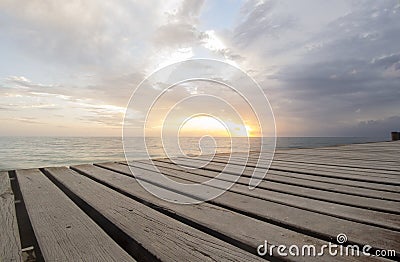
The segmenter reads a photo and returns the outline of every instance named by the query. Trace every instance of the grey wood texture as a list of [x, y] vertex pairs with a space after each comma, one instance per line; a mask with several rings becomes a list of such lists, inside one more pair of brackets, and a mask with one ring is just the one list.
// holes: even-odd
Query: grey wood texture
[[46, 169], [51, 175], [80, 198], [94, 208], [115, 225], [138, 242], [147, 250], [161, 260], [166, 261], [203, 261], [207, 260], [224, 261], [246, 260], [247, 261], [258, 261], [262, 260], [261, 258], [200, 231], [160, 213], [146, 206], [111, 189], [75, 172], [70, 169], [63, 167], [58, 168], [50, 168]]
[[[290, 206], [243, 194], [237, 188], [236, 184], [230, 190], [210, 202], [222, 206], [231, 208], [256, 217], [262, 220], [271, 220], [281, 224], [285, 224], [285, 226], [306, 232], [310, 235], [318, 235], [327, 238], [334, 239], [340, 232], [346, 232], [351, 238], [353, 242], [362, 245], [366, 243], [378, 249], [382, 249], [390, 247], [399, 251], [400, 243], [400, 233], [387, 229], [346, 220]], [[105, 163], [99, 165], [118, 172], [125, 173], [132, 176], [131, 172], [128, 166], [115, 163]], [[185, 183], [186, 180], [182, 178], [186, 174], [175, 171], [175, 180]], [[263, 195], [264, 191], [260, 192], [259, 188], [252, 191]], [[171, 172], [167, 172], [165, 174], [169, 177]], [[238, 192], [231, 192], [236, 189]], [[146, 170], [142, 172], [152, 172]], [[375, 235], [380, 235], [379, 239]], [[152, 181], [154, 184], [158, 181]]]
[[[249, 247], [255, 253], [258, 246], [266, 240], [271, 244], [277, 245], [282, 244], [289, 246], [294, 243], [301, 245], [313, 244], [319, 247], [327, 242], [291, 230], [255, 219], [209, 203], [203, 203], [195, 205], [179, 205], [164, 201], [150, 194], [141, 186], [136, 181], [133, 177], [127, 176], [105, 169], [91, 165], [81, 165], [71, 167], [89, 177], [129, 194], [131, 196], [150, 203], [161, 209], [187, 220], [224, 235], [241, 243]], [[312, 261], [320, 258], [312, 257], [291, 257], [287, 257], [296, 261]], [[335, 257], [325, 256], [324, 261], [336, 261]]]
[[21, 248], [20, 240], [17, 221], [14, 200], [14, 195], [12, 191], [9, 177], [7, 172], [0, 172], [0, 205], [1, 209], [0, 216], [0, 261], [22, 261]]
[[30, 169], [26, 170], [17, 170], [16, 172], [25, 204], [34, 232], [43, 256], [46, 261], [134, 261], [134, 259], [130, 256], [119, 246], [92, 220], [80, 209], [58, 188], [46, 177], [37, 169]]

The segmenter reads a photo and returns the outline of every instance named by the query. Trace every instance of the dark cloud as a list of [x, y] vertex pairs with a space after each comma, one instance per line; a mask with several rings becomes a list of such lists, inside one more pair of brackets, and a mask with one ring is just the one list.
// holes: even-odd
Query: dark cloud
[[392, 116], [382, 119], [369, 120], [361, 121], [355, 126], [349, 127], [345, 132], [342, 130], [337, 130], [339, 135], [355, 136], [370, 137], [386, 137], [390, 140], [390, 133], [394, 131], [400, 131], [400, 116]]
[[[355, 133], [347, 123], [351, 122], [357, 123], [359, 119], [367, 119], [379, 115], [384, 117], [399, 111], [400, 92], [398, 68], [399, 64], [400, 20], [400, 10], [394, 1], [376, 1], [373, 5], [355, 6], [352, 12], [332, 22], [319, 33], [310, 38], [309, 42], [321, 43], [318, 47], [307, 52], [295, 63], [283, 67], [275, 74], [271, 78], [279, 82], [279, 87], [275, 93], [275, 101], [280, 101], [280, 110], [277, 115], [296, 117], [317, 125], [312, 127], [317, 129], [321, 127], [321, 122], [330, 123], [329, 127], [339, 134], [346, 134], [338, 126], [351, 133]], [[397, 121], [395, 117], [361, 123], [362, 128], [372, 130], [365, 133], [378, 135], [376, 133], [386, 131]], [[383, 125], [380, 129], [372, 127], [376, 125]]]
[[387, 69], [391, 67], [394, 67], [395, 70], [400, 70], [400, 53], [396, 53], [398, 54], [392, 54], [384, 56], [377, 58], [375, 58], [370, 62], [374, 65], [381, 66]]

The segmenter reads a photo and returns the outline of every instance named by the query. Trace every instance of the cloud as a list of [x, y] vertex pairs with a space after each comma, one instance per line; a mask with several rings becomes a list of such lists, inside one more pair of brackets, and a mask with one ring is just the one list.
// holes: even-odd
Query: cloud
[[[398, 85], [400, 74], [400, 23], [400, 5], [393, 1], [351, 1], [341, 0], [329, 2], [316, 0], [298, 1], [253, 0], [245, 1], [236, 20], [227, 27], [215, 24], [225, 22], [224, 10], [217, 10], [221, 15], [211, 24], [202, 14], [213, 6], [207, 1], [186, 0], [161, 1], [115, 1], [77, 0], [58, 2], [47, 0], [2, 0], [0, 4], [0, 28], [3, 37], [0, 43], [0, 55], [5, 58], [0, 64], [2, 71], [0, 86], [0, 106], [2, 116], [18, 118], [30, 116], [45, 120], [51, 109], [54, 123], [66, 117], [69, 122], [61, 125], [70, 126], [73, 122], [115, 127], [121, 124], [121, 108], [125, 107], [133, 90], [147, 75], [163, 65], [192, 57], [207, 57], [224, 60], [241, 67], [261, 84], [272, 104], [279, 127], [287, 135], [325, 134], [329, 131], [331, 135], [357, 132], [352, 129], [360, 123], [369, 123], [367, 127], [380, 132], [370, 120], [383, 125], [391, 126], [399, 109], [400, 92]], [[140, 115], [143, 111], [140, 100], [135, 106], [135, 114]], [[178, 98], [188, 94], [182, 89], [172, 95]], [[158, 90], [150, 89], [143, 91], [143, 96], [151, 95]]]
[[241, 14], [244, 20], [234, 29], [234, 39], [239, 46], [246, 47], [258, 40], [262, 41], [271, 36], [277, 37], [285, 30], [289, 30], [295, 26], [296, 19], [292, 16], [285, 14], [274, 12], [279, 2], [274, 0], [275, 1], [249, 1], [242, 7]]
[[396, 70], [400, 70], [400, 53], [396, 54], [392, 54], [384, 56], [378, 58], [374, 58], [371, 62], [373, 64], [374, 64], [386, 67], [384, 68], [386, 69], [391, 67], [394, 66]]
[[68, 100], [73, 99], [74, 95], [71, 88], [58, 83], [40, 83], [34, 82], [26, 77], [22, 76], [9, 76], [3, 79], [0, 79], [0, 91], [1, 89], [0, 97], [16, 98], [17, 99], [24, 97], [44, 97], [42, 98], [51, 97], [55, 97], [61, 99]]
[[[75, 0], [63, 2], [56, 2], [49, 0], [27, 0], [17, 1], [5, 0], [0, 3], [2, 17], [0, 27], [2, 31], [4, 41], [25, 54], [30, 57], [60, 66], [74, 66], [83, 69], [103, 69], [109, 72], [121, 70], [125, 67], [140, 66], [145, 57], [150, 53], [147, 42], [155, 29], [160, 25], [166, 6], [156, 1], [144, 1], [139, 3], [131, 1], [103, 1], [89, 0], [85, 1]], [[142, 25], [147, 25], [144, 31]]]
[[[125, 104], [122, 106], [111, 105], [106, 102], [114, 99], [106, 99], [106, 95], [87, 96], [82, 98], [83, 91], [77, 95], [73, 95], [64, 86], [56, 84], [48, 84], [36, 83], [25, 77], [21, 76], [11, 76], [6, 78], [0, 86], [0, 90], [7, 90], [7, 92], [0, 93], [0, 109], [5, 120], [23, 123], [32, 124], [47, 123], [48, 126], [60, 126], [59, 123], [67, 122], [71, 123], [78, 121], [82, 123], [89, 123], [109, 127], [121, 126], [122, 118], [125, 111]], [[62, 94], [67, 93], [71, 95]], [[103, 97], [104, 100], [99, 99]], [[114, 101], [117, 105], [118, 102]]]
[[398, 54], [393, 54], [381, 56], [382, 57], [374, 58], [371, 62], [371, 64], [382, 67], [385, 69], [383, 75], [386, 77], [391, 78], [395, 78], [399, 79], [400, 77], [400, 53], [396, 53]]
[[26, 124], [43, 125], [47, 123], [40, 121], [41, 120], [36, 118], [30, 117], [14, 117], [12, 118], [3, 118], [2, 120], [4, 121], [9, 120]]
[[391, 116], [383, 119], [367, 120], [361, 121], [356, 125], [343, 132], [343, 130], [338, 130], [341, 135], [348, 135], [366, 137], [372, 137], [377, 136], [390, 138], [390, 133], [394, 131], [400, 131], [400, 116]]
[[197, 28], [199, 15], [204, 3], [204, 0], [187, 0], [182, 2], [182, 4], [177, 11], [171, 13], [167, 13], [167, 23], [163, 24], [155, 30], [154, 41], [156, 46], [165, 48], [166, 47], [170, 47], [179, 48], [192, 46], [194, 44], [199, 44], [201, 40], [205, 37], [204, 33], [203, 33]]
[[[291, 45], [288, 37], [283, 45], [283, 50], [290, 55], [296, 55], [295, 59], [279, 52], [272, 54], [269, 50], [280, 50], [279, 46], [269, 43], [261, 44], [259, 39], [268, 36], [274, 37], [272, 25], [272, 14], [279, 17], [276, 13], [276, 3], [270, 2], [253, 5], [250, 9], [249, 16], [236, 30], [246, 32], [245, 28], [250, 28], [249, 32], [243, 35], [236, 33], [236, 38], [252, 48], [259, 48], [256, 53], [266, 60], [255, 59], [257, 67], [268, 70], [268, 63], [272, 61], [277, 63], [276, 69], [266, 77], [262, 75], [258, 76], [265, 90], [270, 96], [277, 119], [287, 123], [281, 124], [287, 126], [292, 124], [291, 128], [301, 130], [306, 134], [308, 129], [297, 125], [307, 125], [310, 133], [317, 133], [343, 134], [339, 127], [352, 133], [350, 126], [363, 119], [372, 119], [395, 114], [399, 109], [400, 91], [398, 87], [399, 48], [397, 44], [400, 40], [400, 25], [397, 21], [400, 17], [399, 5], [392, 1], [369, 1], [361, 5], [353, 5], [349, 11], [337, 17], [305, 38], [301, 37], [296, 38], [296, 45]], [[296, 29], [298, 25], [288, 23], [283, 29], [276, 29], [281, 38], [285, 38], [286, 30]], [[303, 22], [293, 14], [292, 18], [286, 21], [298, 21], [299, 25]], [[263, 21], [267, 19], [263, 26], [256, 22]], [[269, 60], [265, 58], [267, 54], [271, 55]], [[264, 32], [257, 35], [251, 32]], [[279, 60], [286, 61], [281, 65]], [[379, 122], [383, 124], [389, 124], [389, 122]], [[276, 41], [281, 44], [282, 39]], [[377, 132], [382, 130], [373, 129]], [[259, 28], [265, 26], [264, 30]]]

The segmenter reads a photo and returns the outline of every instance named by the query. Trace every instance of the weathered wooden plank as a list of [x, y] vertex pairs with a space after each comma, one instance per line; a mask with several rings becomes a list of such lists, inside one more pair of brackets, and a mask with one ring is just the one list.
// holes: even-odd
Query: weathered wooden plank
[[[399, 141], [387, 141], [383, 142], [373, 142], [361, 143], [345, 144], [341, 145], [331, 146], [318, 147], [318, 149], [323, 149], [342, 150], [355, 150], [353, 149], [360, 150], [370, 150], [375, 148], [382, 149], [391, 149], [396, 148], [400, 145]], [[292, 148], [290, 149], [283, 149], [286, 150], [291, 151], [293, 150], [297, 150], [297, 148]], [[312, 148], [306, 148], [309, 149], [314, 149]], [[303, 149], [305, 148], [301, 148], [299, 149]]]
[[400, 168], [400, 164], [393, 162], [389, 164], [385, 163], [376, 162], [372, 163], [369, 161], [360, 161], [354, 160], [338, 159], [319, 157], [306, 156], [302, 157], [294, 157], [286, 156], [284, 160], [286, 161], [299, 162], [313, 164], [317, 164], [329, 166], [339, 166], [352, 168], [357, 169], [369, 169], [378, 170], [384, 173], [391, 173], [396, 172], [396, 174], [399, 174]]
[[[306, 182], [309, 181], [314, 181], [323, 183], [332, 187], [334, 187], [337, 185], [341, 185], [346, 186], [341, 189], [337, 188], [343, 192], [342, 189], [348, 188], [350, 190], [357, 188], [362, 190], [358, 191], [358, 190], [352, 193], [359, 195], [363, 195], [372, 197], [389, 199], [393, 200], [398, 199], [399, 195], [400, 195], [399, 191], [400, 187], [393, 185], [379, 184], [368, 182], [355, 181], [343, 179], [339, 179], [328, 177], [299, 173], [290, 172], [275, 170], [268, 170], [267, 177], [268, 179], [268, 175], [274, 175], [274, 177], [281, 177], [283, 181], [286, 177], [291, 178], [300, 179]], [[390, 194], [380, 194], [386, 192]]]
[[[348, 157], [343, 159], [343, 154], [339, 151], [329, 151], [325, 153], [326, 150], [321, 152], [318, 156], [315, 155], [318, 149], [297, 149], [288, 151], [284, 150], [276, 151], [274, 160], [300, 162], [318, 164], [329, 166], [343, 166], [354, 169], [379, 170], [383, 173], [387, 173], [389, 174], [393, 172], [399, 175], [400, 167], [400, 163], [395, 156], [398, 152], [398, 150], [392, 152], [389, 156], [392, 161], [390, 162], [382, 162], [387, 156], [380, 152], [375, 152], [373, 155], [377, 161], [363, 160], [353, 160]], [[356, 150], [352, 151], [348, 151], [347, 155], [354, 157], [359, 155], [359, 151]], [[243, 153], [233, 153], [233, 157], [244, 157]], [[250, 152], [250, 158], [258, 156], [258, 152]], [[225, 156], [228, 154], [221, 154], [218, 156]], [[331, 157], [335, 156], [339, 158]]]
[[[318, 148], [319, 150], [324, 151], [330, 151], [345, 152], [356, 151], [362, 153], [368, 154], [378, 152], [384, 154], [389, 154], [394, 151], [396, 151], [398, 146], [394, 147], [375, 147], [369, 146], [369, 147], [362, 148], [364, 147], [345, 147], [324, 147]], [[286, 150], [282, 150], [280, 151], [284, 151]]]
[[[288, 172], [273, 170], [269, 170], [266, 180], [271, 181], [293, 184], [301, 186], [330, 191], [368, 197], [374, 198], [391, 200], [396, 201], [400, 201], [400, 194], [399, 192], [400, 186], [393, 186], [393, 192], [384, 192], [377, 190], [377, 184], [369, 183], [368, 188], [360, 187], [362, 182], [350, 180], [344, 180], [339, 178], [334, 180], [327, 181], [323, 181], [311, 182], [303, 179], [304, 175], [302, 178], [298, 178], [294, 177], [292, 172]], [[243, 175], [247, 176], [251, 175], [253, 168], [249, 167], [247, 172], [246, 169]], [[224, 164], [222, 163], [216, 164], [223, 168]], [[282, 177], [283, 173], [287, 176], [294, 178]], [[329, 182], [333, 181], [336, 185], [334, 186]], [[400, 182], [400, 177], [397, 179], [393, 179]], [[294, 168], [298, 167], [298, 165], [291, 166]], [[367, 176], [369, 175], [364, 173], [363, 176]], [[275, 164], [274, 167], [278, 167]], [[344, 174], [343, 172], [338, 174]], [[387, 190], [390, 187], [386, 187]], [[339, 184], [336, 182], [341, 182]], [[385, 188], [384, 186], [381, 188]], [[345, 183], [343, 182], [348, 181]], [[364, 184], [365, 187], [365, 181]]]
[[273, 165], [269, 170], [274, 171], [288, 172], [296, 175], [301, 174], [314, 177], [328, 178], [332, 178], [340, 182], [344, 182], [346, 181], [352, 184], [355, 183], [371, 184], [375, 185], [373, 189], [392, 192], [398, 192], [398, 185], [397, 181], [383, 179], [375, 177], [369, 177], [368, 173], [352, 174], [352, 172], [346, 171], [342, 171], [338, 170], [337, 172], [323, 168], [311, 169], [294, 163], [290, 165], [277, 165], [275, 161]]
[[9, 177], [7, 172], [0, 172], [0, 205], [1, 209], [0, 216], [0, 230], [1, 234], [0, 241], [0, 261], [22, 261], [21, 246], [16, 215], [14, 201], [14, 195], [12, 191], [10, 182]]
[[[394, 157], [390, 155], [395, 152], [399, 149], [395, 147], [391, 148], [379, 147], [372, 148], [374, 147], [368, 148], [345, 148], [347, 149], [338, 148], [338, 149], [326, 147], [327, 148], [319, 148], [317, 149], [323, 152], [341, 152], [345, 153], [354, 152], [359, 152], [360, 154], [371, 155], [377, 153], [381, 155], [386, 156], [392, 159]], [[309, 152], [313, 149], [308, 149]]]
[[[302, 173], [282, 171], [273, 169], [268, 170], [268, 174], [275, 174], [282, 177], [286, 177], [301, 178], [302, 180], [309, 181], [325, 182], [334, 185], [344, 185], [353, 187], [362, 188], [373, 190], [379, 192], [389, 192], [398, 194], [399, 190], [399, 186], [388, 185], [382, 184], [378, 184], [371, 182], [366, 182], [356, 181], [325, 176], [317, 174]], [[308, 171], [300, 166], [299, 168], [299, 172], [304, 171]], [[218, 162], [219, 160], [215, 158], [214, 162]], [[329, 172], [333, 172], [330, 169]], [[120, 163], [125, 163], [124, 161]]]
[[[389, 185], [400, 186], [399, 176], [386, 176], [382, 177], [374, 175], [366, 175], [366, 173], [362, 174], [362, 172], [353, 174], [353, 172], [347, 170], [343, 172], [339, 171], [337, 172], [330, 170], [328, 170], [323, 166], [317, 169], [313, 170], [309, 168], [305, 167], [294, 162], [291, 164], [283, 164], [277, 162], [279, 161], [274, 161], [269, 169], [272, 170], [291, 172], [298, 173], [329, 177], [341, 179], [351, 180], [355, 181]], [[213, 161], [213, 163], [226, 163], [225, 159], [221, 159], [217, 157]], [[252, 167], [256, 165], [250, 161], [245, 164], [250, 167]], [[261, 166], [258, 168], [266, 168]], [[232, 162], [233, 165], [236, 162]]]
[[[162, 210], [168, 214], [174, 216], [178, 216], [183, 219], [200, 225], [210, 231], [214, 231], [238, 242], [242, 245], [249, 248], [252, 253], [256, 252], [258, 246], [266, 240], [271, 244], [276, 245], [282, 244], [288, 246], [293, 244], [302, 245], [312, 244], [318, 247], [320, 247], [327, 242], [315, 238], [249, 217], [208, 203], [203, 203], [195, 205], [176, 205], [160, 199], [148, 193], [144, 188], [139, 185], [133, 177], [125, 176], [112, 171], [91, 165], [80, 165], [71, 167], [73, 169], [83, 173], [87, 176], [121, 191], [128, 194], [132, 197], [137, 198], [156, 206], [156, 208]], [[286, 257], [295, 261], [310, 261], [320, 259], [316, 257], [290, 257]], [[326, 261], [336, 261], [335, 257], [326, 256], [322, 259]], [[350, 258], [344, 258], [344, 260], [353, 260]]]
[[283, 171], [277, 170], [269, 170], [267, 175], [272, 174], [283, 177], [289, 177], [301, 179], [307, 181], [312, 181], [323, 182], [329, 184], [333, 186], [338, 185], [343, 185], [355, 188], [361, 188], [370, 190], [378, 192], [378, 193], [383, 192], [388, 192], [398, 194], [399, 190], [399, 186], [371, 183], [373, 182], [365, 182], [341, 179], [323, 176], [317, 175], [292, 172]]
[[[279, 203], [332, 216], [354, 221], [373, 225], [394, 230], [400, 231], [400, 223], [398, 215], [381, 213], [376, 211], [357, 208], [328, 202], [316, 200], [305, 197], [301, 197], [284, 193], [265, 190], [263, 191], [249, 191], [247, 187], [248, 185], [248, 180], [244, 181], [240, 178], [234, 187], [230, 189], [232, 192], [236, 192], [245, 195]], [[170, 176], [182, 178], [195, 183], [202, 183], [214, 176], [208, 172], [201, 170], [183, 171], [173, 165], [166, 165], [166, 163], [159, 163], [158, 169], [165, 174], [174, 174]], [[135, 162], [134, 165], [144, 169], [148, 168], [148, 163]], [[260, 190], [264, 188], [265, 182], [259, 185]], [[197, 176], [190, 176], [191, 173]]]
[[[331, 155], [337, 157], [348, 156], [350, 159], [355, 158], [356, 160], [361, 159], [370, 160], [376, 160], [373, 155], [378, 155], [383, 157], [390, 161], [399, 161], [390, 153], [396, 150], [392, 150], [383, 152], [384, 149], [373, 151], [375, 152], [368, 151], [356, 150], [338, 150], [323, 148], [316, 148], [312, 149], [300, 149], [293, 151], [278, 150], [277, 153], [284, 155], [288, 154], [291, 155], [322, 155], [320, 156], [327, 155]], [[354, 154], [355, 151], [358, 154]]]
[[344, 151], [321, 150], [317, 149], [311, 150], [299, 150], [298, 151], [284, 152], [281, 151], [275, 152], [275, 158], [283, 159], [287, 157], [306, 157], [310, 156], [315, 157], [322, 157], [326, 158], [343, 159], [361, 161], [383, 162], [387, 162], [388, 164], [393, 163], [399, 163], [399, 160], [395, 158], [392, 154], [372, 153], [365, 153], [357, 151]]
[[314, 149], [325, 152], [340, 152], [347, 153], [356, 151], [360, 153], [360, 154], [364, 154], [366, 155], [376, 153], [380, 153], [384, 155], [390, 155], [390, 153], [398, 149], [395, 148], [377, 147], [360, 148], [356, 148], [332, 147], [320, 147], [318, 148], [309, 148], [289, 149], [290, 150], [284, 149], [278, 149], [279, 152], [295, 153], [296, 151], [301, 152], [305, 151], [303, 152], [313, 151]]
[[306, 163], [302, 164], [298, 162], [292, 162], [286, 161], [283, 163], [280, 161], [274, 161], [270, 169], [277, 170], [285, 170], [293, 172], [300, 172], [312, 174], [318, 174], [338, 178], [358, 181], [373, 182], [371, 183], [381, 184], [394, 185], [399, 186], [399, 176], [385, 173], [379, 170], [375, 170], [372, 172], [365, 172], [364, 173], [365, 169], [360, 169], [354, 170], [343, 169], [338, 166], [331, 166], [334, 168], [330, 168], [323, 164], [319, 166], [311, 166]]
[[[399, 160], [394, 155], [399, 151], [385, 152], [387, 153], [379, 152], [374, 152], [364, 153], [357, 150], [340, 151], [321, 149], [296, 149], [295, 151], [277, 150], [274, 155], [274, 159], [278, 159], [282, 160], [290, 158], [305, 159], [312, 157], [316, 157], [334, 160], [337, 161], [349, 160], [357, 163], [358, 161], [364, 162], [368, 161], [373, 164], [373, 163], [381, 161], [388, 164], [398, 164]], [[244, 156], [244, 153], [237, 153], [233, 152], [232, 155], [235, 156]], [[258, 152], [254, 151], [250, 151], [250, 156], [254, 155], [256, 156]], [[220, 153], [221, 156], [228, 155], [225, 153]]]
[[[399, 202], [369, 198], [346, 194], [332, 192], [310, 188], [278, 183], [269, 181], [258, 187], [261, 188], [284, 193], [316, 199], [346, 205], [386, 212], [391, 213], [400, 214], [400, 206]], [[201, 169], [219, 172], [223, 171], [223, 165], [219, 165], [212, 162]], [[194, 167], [198, 165], [198, 161], [186, 159], [185, 165]], [[249, 175], [252, 172], [246, 171], [248, 175], [247, 177], [243, 176], [239, 179], [243, 183], [249, 184]], [[162, 162], [168, 162], [169, 160], [162, 159]], [[235, 174], [240, 176], [240, 170]], [[210, 174], [211, 178], [217, 174]]]
[[[239, 193], [228, 191], [222, 195], [215, 199], [209, 201], [209, 202], [256, 218], [265, 221], [272, 221], [287, 228], [309, 235], [316, 236], [323, 239], [333, 239], [340, 233], [345, 232], [350, 238], [350, 243], [361, 245], [368, 244], [377, 249], [390, 249], [399, 250], [400, 246], [400, 233], [386, 229], [350, 221], [285, 205], [276, 203], [263, 199], [252, 197]], [[106, 163], [100, 165], [106, 168], [133, 176], [127, 166], [114, 163]], [[184, 179], [175, 177], [175, 180], [185, 183]], [[143, 174], [150, 171], [146, 170], [142, 170]], [[253, 192], [260, 191], [257, 187]], [[151, 183], [157, 184], [157, 181], [151, 181]], [[158, 186], [163, 187], [160, 183]]]
[[80, 209], [59, 189], [37, 169], [31, 169], [29, 170], [17, 170], [16, 172], [25, 205], [37, 240], [43, 256], [46, 261], [134, 261], [134, 259], [130, 256], [119, 246], [95, 223]]
[[107, 219], [143, 246], [147, 250], [156, 257], [164, 261], [203, 261], [207, 260], [224, 261], [244, 260], [249, 261], [260, 261], [262, 259], [254, 255], [173, 219], [111, 189], [73, 171], [67, 168], [48, 168], [47, 170], [53, 177], [77, 196], [98, 211]]
[[[309, 156], [305, 155], [299, 156], [276, 154], [274, 157], [274, 161], [283, 162], [291, 162], [300, 163], [304, 165], [315, 166], [315, 167], [324, 166], [327, 168], [334, 169], [348, 170], [359, 171], [384, 175], [398, 175], [400, 174], [398, 169], [400, 165], [400, 162], [382, 162], [380, 156], [376, 154], [373, 155], [377, 161], [361, 160], [354, 160], [350, 161], [346, 158], [347, 159], [337, 159], [325, 154], [322, 151], [319, 156]], [[251, 154], [249, 158], [253, 158], [252, 162], [257, 159], [257, 154]], [[387, 166], [388, 167], [392, 167], [396, 170], [388, 170]], [[356, 150], [353, 155], [357, 154]]]
[[325, 147], [320, 148], [322, 149], [343, 150], [357, 150], [359, 151], [364, 150], [369, 151], [377, 149], [381, 150], [389, 150], [398, 149], [398, 148], [400, 144], [398, 141], [391, 141], [389, 142], [382, 142], [368, 143], [354, 144], [350, 144], [341, 146]]
[[[291, 161], [275, 159], [273, 163], [275, 167], [294, 166], [315, 171], [324, 170], [337, 173], [345, 173], [351, 175], [366, 175], [379, 178], [382, 177], [395, 178], [399, 178], [399, 173], [394, 171], [384, 171], [372, 169], [358, 168], [356, 169], [347, 167], [337, 166], [339, 165], [333, 166], [329, 166], [321, 164], [314, 164], [306, 163], [295, 161]], [[253, 164], [256, 163], [252, 161]]]
[[330, 146], [326, 147], [310, 148], [288, 149], [278, 149], [279, 152], [290, 153], [292, 153], [311, 152], [315, 150], [322, 151], [327, 153], [332, 152], [332, 153], [337, 152], [347, 153], [357, 151], [360, 155], [364, 154], [366, 155], [375, 153], [379, 153], [390, 156], [390, 153], [394, 151], [398, 150], [398, 146], [391, 147], [385, 146], [377, 146], [367, 145], [366, 147], [358, 146], [352, 145], [354, 146], [348, 146], [334, 147]]
[[305, 156], [303, 157], [285, 157], [283, 161], [290, 162], [306, 163], [313, 164], [317, 164], [329, 166], [339, 166], [351, 168], [356, 169], [370, 169], [379, 171], [383, 174], [384, 173], [389, 174], [393, 174], [393, 173], [398, 175], [400, 171], [400, 165], [395, 162], [386, 163], [379, 162], [375, 162], [371, 163], [371, 161], [352, 160], [352, 161], [344, 159], [336, 159], [332, 158], [320, 157]]
[[[297, 159], [292, 158], [288, 157], [281, 157], [275, 155], [274, 160], [271, 167], [276, 168], [287, 166], [293, 166], [301, 168], [312, 169], [317, 170], [324, 170], [337, 173], [339, 172], [344, 173], [351, 175], [363, 175], [367, 173], [369, 176], [379, 178], [391, 178], [398, 179], [400, 175], [399, 171], [384, 170], [378, 169], [368, 168], [359, 166], [355, 167], [350, 167], [343, 165], [340, 162], [336, 164], [330, 160], [325, 160], [327, 161], [323, 163], [311, 162], [309, 158]], [[243, 155], [235, 154], [231, 157], [231, 161], [239, 162], [243, 163], [247, 157]], [[257, 155], [250, 155], [247, 161], [248, 165], [253, 166], [258, 160]], [[229, 156], [223, 155], [216, 155], [213, 161], [226, 162]], [[393, 163], [389, 164], [393, 166]]]
[[[301, 178], [297, 178], [292, 176], [282, 176], [282, 172], [270, 170], [264, 180], [269, 181], [286, 184], [293, 185], [322, 190], [346, 194], [379, 199], [384, 199], [392, 201], [400, 201], [400, 193], [396, 192], [384, 192], [351, 186], [352, 185], [343, 185], [337, 184], [334, 186], [330, 183], [323, 182], [317, 181], [308, 181]], [[214, 161], [209, 164], [205, 169], [219, 172], [225, 167], [226, 163]], [[247, 177], [251, 177], [253, 169], [254, 168], [248, 167], [243, 172], [242, 176]], [[231, 164], [235, 164], [239, 165], [239, 162], [230, 161]], [[187, 162], [189, 166], [192, 162]], [[167, 162], [169, 160], [163, 160]]]
[[[349, 159], [356, 158], [361, 160], [366, 158], [370, 159], [376, 159], [373, 155], [379, 155], [390, 161], [399, 161], [391, 154], [397, 150], [395, 149], [390, 150], [382, 149], [370, 150], [370, 151], [354, 149], [350, 150], [338, 150], [331, 148], [314, 148], [312, 149], [300, 149], [287, 151], [285, 150], [278, 150], [277, 152], [278, 154], [301, 155], [321, 155], [319, 156], [330, 155], [340, 157], [344, 155], [349, 156]], [[316, 154], [317, 151], [320, 154]]]

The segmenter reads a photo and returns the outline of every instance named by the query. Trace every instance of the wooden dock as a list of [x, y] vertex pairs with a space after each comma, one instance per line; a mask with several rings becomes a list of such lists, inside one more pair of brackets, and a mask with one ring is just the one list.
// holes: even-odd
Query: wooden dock
[[[105, 163], [0, 172], [0, 261], [217, 261], [387, 261], [400, 260], [400, 141], [306, 149], [277, 150], [271, 167], [263, 182], [254, 190], [248, 190], [249, 179], [256, 161], [257, 152], [253, 152], [244, 173], [232, 188], [219, 197], [203, 203], [194, 205], [180, 205], [164, 201], [147, 192], [136, 180], [127, 163]], [[386, 253], [386, 258], [374, 256], [330, 255], [326, 250], [322, 257], [316, 255], [279, 255], [277, 249], [262, 256], [256, 251], [263, 251], [266, 240], [269, 246], [315, 246], [317, 251], [329, 242], [338, 245], [338, 234], [346, 234], [347, 240], [341, 246], [356, 245], [361, 248], [370, 246], [370, 254]], [[178, 182], [189, 183], [200, 183], [216, 176], [223, 168], [227, 160], [226, 155], [220, 154], [215, 157], [211, 163], [200, 169], [184, 170], [167, 159], [154, 160], [161, 172]], [[151, 161], [139, 161], [132, 163], [144, 173], [151, 172]], [[243, 155], [238, 153], [233, 155], [233, 160], [239, 163]], [[197, 166], [196, 160], [187, 159], [186, 166]], [[180, 194], [174, 190], [170, 194]], [[157, 183], [153, 186], [164, 187]]]

